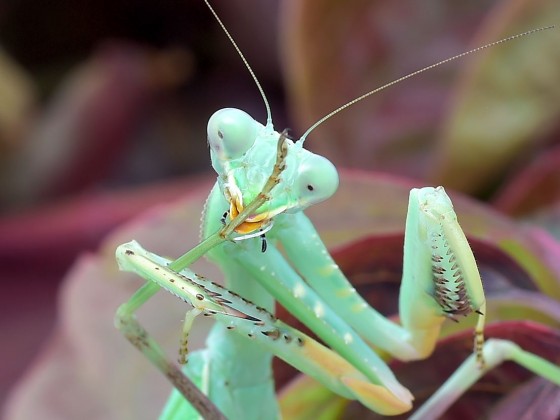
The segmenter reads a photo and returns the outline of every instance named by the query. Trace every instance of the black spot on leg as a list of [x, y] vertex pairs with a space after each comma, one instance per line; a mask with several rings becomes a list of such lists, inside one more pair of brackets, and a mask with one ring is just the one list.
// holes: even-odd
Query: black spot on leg
[[131, 255], [135, 255], [135, 253], [131, 250], [126, 250], [125, 253], [126, 255], [131, 256]]
[[262, 334], [272, 339], [273, 340], [277, 340], [280, 336], [280, 331], [277, 329], [273, 329], [275, 330], [267, 331], [261, 331]]

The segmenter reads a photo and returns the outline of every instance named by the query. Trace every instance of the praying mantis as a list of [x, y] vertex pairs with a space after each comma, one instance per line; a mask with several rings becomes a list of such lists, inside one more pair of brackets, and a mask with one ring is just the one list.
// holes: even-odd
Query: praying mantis
[[[136, 273], [148, 281], [118, 310], [115, 320], [117, 328], [169, 378], [177, 389], [166, 406], [161, 418], [197, 418], [200, 414], [205, 418], [264, 419], [279, 418], [279, 412], [272, 377], [271, 361], [274, 356], [281, 358], [344, 397], [357, 400], [372, 410], [389, 415], [404, 413], [412, 408], [413, 397], [371, 347], [377, 347], [404, 361], [428, 358], [435, 346], [444, 319], [475, 313], [478, 317], [475, 329], [474, 352], [432, 398], [414, 415], [418, 418], [436, 417], [481, 376], [504, 360], [512, 360], [560, 385], [560, 368], [508, 341], [492, 339], [483, 341], [486, 306], [482, 284], [473, 254], [459, 224], [450, 199], [442, 187], [413, 189], [410, 194], [405, 232], [404, 264], [399, 303], [400, 324], [386, 319], [359, 296], [332, 259], [304, 210], [331, 197], [338, 187], [338, 173], [330, 161], [303, 148], [305, 138], [317, 126], [343, 109], [388, 86], [470, 52], [442, 61], [368, 93], [326, 115], [315, 124], [295, 143], [274, 129], [268, 102], [253, 72], [221, 21], [205, 1], [244, 61], [264, 99], [267, 110], [267, 123], [263, 126], [243, 111], [230, 108], [217, 111], [208, 122], [208, 135], [212, 164], [219, 177], [209, 196], [204, 210], [200, 244], [176, 260], [172, 261], [149, 252], [133, 241], [117, 247], [116, 256], [121, 269]], [[186, 366], [186, 377], [167, 357], [136, 320], [134, 312], [160, 289], [169, 291], [193, 307], [185, 315], [179, 358]], [[209, 316], [217, 321], [208, 338], [206, 350], [188, 354], [188, 333], [197, 315]], [[225, 288], [191, 271], [190, 266], [204, 255], [220, 266], [225, 276]], [[276, 319], [273, 312], [276, 300], [306, 324], [325, 344], [321, 343]]]

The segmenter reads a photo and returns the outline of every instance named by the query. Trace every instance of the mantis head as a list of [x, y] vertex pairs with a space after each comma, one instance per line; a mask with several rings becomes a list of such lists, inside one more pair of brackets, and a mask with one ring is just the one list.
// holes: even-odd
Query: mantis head
[[[243, 111], [232, 108], [225, 108], [214, 113], [208, 122], [208, 140], [211, 151], [212, 164], [218, 175], [218, 180], [222, 193], [230, 205], [230, 216], [234, 217], [261, 193], [264, 185], [273, 171], [277, 158], [277, 148], [280, 134], [273, 129], [271, 124], [264, 126]], [[300, 144], [286, 139], [288, 152], [284, 162], [286, 166], [279, 175], [279, 181], [270, 194], [270, 199], [253, 214], [237, 229], [238, 233], [250, 233], [269, 223], [277, 215], [285, 212], [293, 213], [325, 200], [332, 196], [338, 187], [338, 174], [334, 165], [327, 159], [303, 148]]]

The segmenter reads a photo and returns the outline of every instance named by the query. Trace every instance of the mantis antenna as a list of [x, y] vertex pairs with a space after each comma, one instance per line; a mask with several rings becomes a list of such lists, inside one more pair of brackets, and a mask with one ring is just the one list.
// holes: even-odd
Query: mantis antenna
[[531, 30], [518, 34], [478, 47], [443, 60], [413, 72], [383, 85], [360, 96], [335, 109], [320, 119], [309, 128], [302, 136], [298, 144], [302, 145], [309, 134], [320, 125], [341, 111], [374, 94], [387, 88], [426, 71], [476, 52], [525, 36], [549, 29], [553, 29], [556, 26], [553, 25], [544, 27]]
[[242, 60], [254, 81], [263, 99], [265, 106], [267, 114], [267, 121], [266, 128], [272, 128], [272, 118], [271, 113], [270, 106], [263, 89], [260, 83], [255, 74], [244, 55], [231, 35], [217, 14], [211, 6], [208, 0], [204, 0], [207, 6], [228, 38]]

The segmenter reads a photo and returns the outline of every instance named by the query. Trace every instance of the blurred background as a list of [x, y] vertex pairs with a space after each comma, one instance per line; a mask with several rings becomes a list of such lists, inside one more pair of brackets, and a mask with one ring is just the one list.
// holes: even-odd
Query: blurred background
[[[208, 116], [222, 107], [239, 107], [264, 123], [266, 116], [261, 97], [240, 59], [202, 1], [188, 0], [90, 2], [82, 0], [45, 3], [24, 0], [4, 3], [0, 9], [0, 257], [1, 304], [0, 401], [36, 354], [55, 323], [58, 285], [78, 254], [95, 250], [110, 231], [151, 206], [177, 198], [212, 178], [205, 133]], [[459, 190], [489, 202], [504, 213], [536, 222], [557, 234], [560, 191], [560, 87], [559, 32], [557, 28], [492, 48], [408, 80], [341, 113], [312, 133], [305, 146], [328, 157], [339, 167], [387, 173]], [[560, 11], [554, 0], [451, 3], [443, 0], [383, 2], [273, 1], [227, 0], [212, 3], [257, 74], [270, 102], [276, 129], [290, 128], [294, 138], [332, 109], [376, 87], [425, 66], [483, 44], [559, 21]]]

